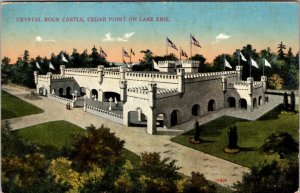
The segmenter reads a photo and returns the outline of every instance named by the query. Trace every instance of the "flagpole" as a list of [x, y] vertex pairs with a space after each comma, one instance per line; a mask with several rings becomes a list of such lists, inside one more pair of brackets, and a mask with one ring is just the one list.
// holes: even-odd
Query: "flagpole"
[[130, 65], [131, 63], [131, 58], [132, 48], [130, 51]]
[[225, 55], [223, 54], [224, 66], [224, 72], [225, 70]]
[[100, 56], [102, 59], [102, 48], [100, 46], [99, 54], [100, 52]]
[[167, 35], [166, 38], [166, 57], [168, 54], [168, 46]]
[[[123, 64], [124, 62], [124, 48], [122, 46], [122, 56]], [[125, 65], [126, 64], [124, 64], [124, 65]]]
[[263, 77], [264, 75], [264, 70], [265, 64], [265, 60], [264, 58], [263, 67]]
[[241, 55], [240, 54], [240, 49], [238, 52], [238, 64], [240, 67], [240, 59]]
[[192, 34], [190, 32], [190, 56], [192, 59], [192, 37], [191, 39]]
[[252, 62], [252, 58], [250, 56], [250, 76], [251, 78], [251, 74]]
[[180, 54], [179, 52], [180, 56], [180, 62], [181, 60], [181, 48], [180, 46], [180, 52], [179, 50]]

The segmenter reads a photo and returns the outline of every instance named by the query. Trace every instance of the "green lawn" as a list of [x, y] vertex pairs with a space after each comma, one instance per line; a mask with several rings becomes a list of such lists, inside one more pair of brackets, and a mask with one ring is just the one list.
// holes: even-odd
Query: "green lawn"
[[28, 115], [36, 114], [44, 112], [43, 111], [43, 110], [22, 100], [2, 90], [1, 91], [1, 119], [7, 119], [11, 118], [20, 117]]
[[[292, 115], [286, 115], [280, 114], [280, 108], [277, 107], [260, 119], [256, 121], [247, 121], [231, 117], [224, 116], [201, 126], [201, 131], [200, 138], [204, 140], [203, 143], [196, 145], [188, 142], [190, 137], [193, 137], [194, 131], [193, 129], [181, 135], [171, 139], [173, 141], [178, 143], [215, 156], [244, 166], [251, 167], [265, 160], [269, 161], [272, 160], [279, 160], [279, 154], [267, 155], [259, 151], [260, 146], [263, 144], [268, 136], [276, 131], [286, 131], [291, 134], [292, 134], [296, 141], [298, 141], [298, 114]], [[237, 127], [238, 137], [238, 144], [242, 150], [239, 154], [226, 154], [223, 150], [224, 147], [228, 145], [227, 135], [228, 127], [235, 122]]]
[[[54, 122], [49, 122], [36, 125], [17, 130], [15, 132], [20, 136], [32, 142], [41, 146], [47, 146], [50, 148], [52, 146], [56, 148], [61, 149], [65, 146], [68, 147], [72, 142], [72, 138], [74, 135], [72, 134], [83, 134], [87, 131], [83, 129], [82, 128], [65, 121], [52, 121]], [[122, 152], [126, 158], [130, 160], [133, 164], [138, 164], [139, 162], [139, 156], [136, 154], [124, 148]], [[53, 151], [51, 148], [51, 150], [49, 149], [49, 151]]]

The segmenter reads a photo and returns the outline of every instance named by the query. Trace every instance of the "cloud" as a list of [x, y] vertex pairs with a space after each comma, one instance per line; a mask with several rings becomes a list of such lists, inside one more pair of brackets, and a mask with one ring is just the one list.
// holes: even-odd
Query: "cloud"
[[51, 42], [55, 43], [56, 41], [52, 38], [45, 39], [40, 36], [36, 36], [35, 41], [38, 42]]
[[219, 34], [215, 37], [215, 41], [211, 42], [214, 44], [219, 42], [223, 40], [225, 40], [231, 38], [231, 36], [230, 35], [226, 35], [226, 34], [221, 33]]
[[113, 38], [111, 34], [112, 33], [109, 33], [105, 34], [105, 38], [101, 40], [104, 41], [115, 41], [124, 42], [128, 42], [131, 37], [136, 33], [134, 32], [128, 32], [126, 33], [121, 37], [119, 37]]
[[101, 40], [104, 41], [114, 41], [114, 39], [112, 38], [110, 33], [106, 33], [108, 34], [105, 34], [105, 38]]

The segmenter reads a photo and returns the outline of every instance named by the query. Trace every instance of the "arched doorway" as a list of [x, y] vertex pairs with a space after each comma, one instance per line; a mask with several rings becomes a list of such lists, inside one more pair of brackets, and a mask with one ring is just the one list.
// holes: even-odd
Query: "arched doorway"
[[196, 104], [194, 106], [193, 104], [192, 111], [192, 115], [195, 116], [200, 116], [200, 105]]
[[66, 90], [66, 95], [69, 99], [71, 96], [71, 87], [67, 87]]
[[262, 96], [259, 96], [258, 105], [261, 106], [262, 104]]
[[158, 115], [156, 119], [156, 126], [159, 127], [165, 127], [165, 115], [162, 113]]
[[98, 99], [98, 91], [96, 89], [92, 89], [90, 94], [90, 98], [96, 100]]
[[209, 101], [208, 106], [208, 111], [214, 111], [216, 108], [215, 101], [213, 99]]
[[[129, 111], [128, 114], [128, 122], [129, 126], [144, 127], [148, 126], [147, 125], [147, 116], [141, 112], [141, 114], [139, 115], [138, 109], [137, 111]], [[139, 116], [141, 116], [141, 119], [138, 118], [140, 118]]]
[[236, 105], [236, 101], [234, 97], [229, 97], [228, 100], [228, 107], [231, 107], [229, 108], [234, 107], [235, 109]]
[[117, 101], [120, 101], [120, 94], [115, 92], [105, 92], [104, 95], [105, 101], [108, 101], [110, 97], [111, 98], [114, 100], [117, 99]]
[[61, 98], [63, 95], [63, 88], [59, 88], [59, 93], [58, 93]]
[[247, 103], [246, 99], [241, 98], [239, 101], [240, 107], [242, 109], [247, 109]]
[[253, 108], [257, 108], [257, 99], [255, 97], [253, 100]]
[[179, 111], [178, 110], [174, 110], [173, 112], [172, 110], [171, 117], [171, 126], [177, 125], [178, 123]]

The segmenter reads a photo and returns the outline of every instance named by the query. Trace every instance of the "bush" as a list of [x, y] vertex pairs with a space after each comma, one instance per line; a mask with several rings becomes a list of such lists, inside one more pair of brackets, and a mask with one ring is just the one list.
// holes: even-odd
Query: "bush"
[[293, 137], [289, 133], [285, 132], [276, 132], [269, 136], [266, 141], [261, 147], [261, 150], [266, 153], [276, 153], [276, 151], [279, 155], [297, 153], [298, 151], [298, 145], [295, 141]]

